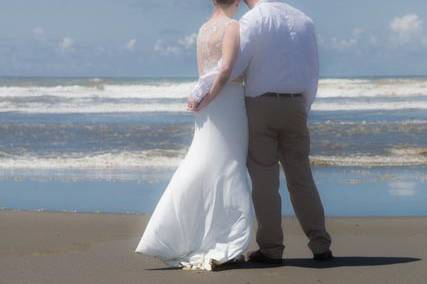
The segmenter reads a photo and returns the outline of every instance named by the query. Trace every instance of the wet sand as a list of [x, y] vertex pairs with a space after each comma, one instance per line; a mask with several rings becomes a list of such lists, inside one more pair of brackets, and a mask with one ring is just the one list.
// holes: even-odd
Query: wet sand
[[[34, 212], [0, 211], [0, 284], [30, 283], [32, 284], [65, 283], [130, 283], [165, 283], [244, 283], [287, 283], [406, 283], [426, 283], [427, 275], [427, 217], [375, 218], [328, 218], [328, 227], [333, 239], [333, 251], [337, 258], [332, 262], [318, 263], [311, 260], [311, 254], [306, 245], [307, 241], [295, 219], [291, 218], [283, 218], [286, 249], [285, 253], [286, 265], [279, 267], [268, 267], [250, 264], [225, 268], [218, 272], [185, 271], [166, 267], [159, 260], [133, 253], [148, 219], [148, 215]], [[250, 249], [257, 248], [254, 240]]]

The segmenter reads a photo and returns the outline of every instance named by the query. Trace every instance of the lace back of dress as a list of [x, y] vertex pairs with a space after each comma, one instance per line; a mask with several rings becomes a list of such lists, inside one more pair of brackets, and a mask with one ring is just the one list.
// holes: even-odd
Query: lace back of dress
[[227, 25], [233, 21], [232, 19], [225, 17], [220, 17], [220, 18], [213, 20], [207, 22], [200, 28], [197, 41], [197, 49], [199, 65], [199, 72], [201, 76], [211, 69], [215, 67], [222, 56], [222, 45]]

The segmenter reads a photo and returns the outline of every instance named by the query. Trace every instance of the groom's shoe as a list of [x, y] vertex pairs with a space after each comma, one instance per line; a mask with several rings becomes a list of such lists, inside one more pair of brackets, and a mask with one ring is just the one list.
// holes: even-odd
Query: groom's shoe
[[329, 250], [323, 253], [315, 254], [313, 255], [313, 259], [317, 261], [326, 261], [334, 259], [334, 257], [331, 250]]
[[239, 255], [239, 256], [228, 261], [224, 263], [220, 264], [215, 260], [213, 259], [211, 259], [210, 263], [212, 272], [213, 271], [219, 271], [224, 270], [228, 268], [232, 268], [236, 266], [238, 266], [244, 263], [245, 261], [245, 256], [243, 255]]
[[283, 258], [271, 258], [263, 254], [259, 249], [248, 254], [248, 262], [253, 262], [266, 264], [273, 265], [282, 265], [285, 263]]

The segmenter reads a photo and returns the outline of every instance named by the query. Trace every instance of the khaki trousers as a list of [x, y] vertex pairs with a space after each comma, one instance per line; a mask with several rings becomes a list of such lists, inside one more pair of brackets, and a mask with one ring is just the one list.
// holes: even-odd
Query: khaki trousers
[[331, 244], [331, 239], [325, 227], [325, 219], [323, 206], [313, 178], [309, 162], [310, 142], [305, 105], [303, 97], [290, 98], [282, 97], [264, 97], [260, 96], [255, 98], [247, 97], [246, 101], [249, 129], [249, 148], [247, 165], [252, 181], [252, 194], [258, 227], [256, 239], [261, 251], [266, 255], [273, 258], [281, 258], [284, 250], [283, 240], [281, 206], [281, 199], [279, 191], [279, 161], [283, 168], [292, 204], [297, 218], [309, 240], [308, 246], [313, 253], [322, 253], [328, 250]]

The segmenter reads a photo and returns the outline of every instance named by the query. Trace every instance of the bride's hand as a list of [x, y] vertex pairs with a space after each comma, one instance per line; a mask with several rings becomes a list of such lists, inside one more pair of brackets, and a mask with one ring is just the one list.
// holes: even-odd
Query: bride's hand
[[195, 111], [196, 107], [197, 107], [197, 103], [192, 96], [189, 96], [187, 99], [187, 111]]
[[211, 99], [212, 101], [211, 96], [209, 92], [208, 94], [204, 96], [202, 100], [196, 107], [194, 111], [197, 112], [198, 112], [209, 104], [211, 101]]

